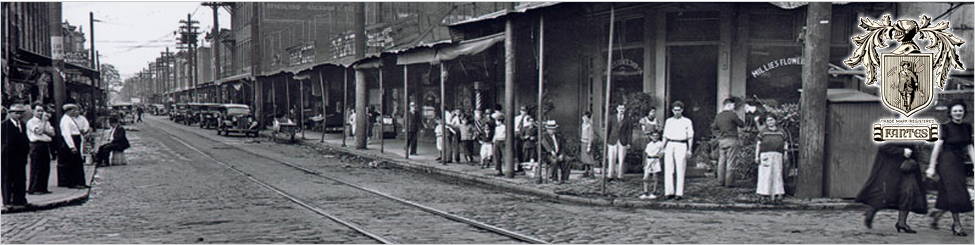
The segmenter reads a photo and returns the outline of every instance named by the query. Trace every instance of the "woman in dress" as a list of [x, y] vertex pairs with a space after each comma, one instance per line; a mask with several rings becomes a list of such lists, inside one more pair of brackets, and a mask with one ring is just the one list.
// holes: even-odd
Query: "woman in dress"
[[597, 163], [594, 158], [593, 145], [595, 141], [595, 134], [592, 123], [591, 112], [587, 111], [582, 115], [582, 120], [580, 138], [580, 159], [584, 166], [585, 170], [583, 176], [588, 177], [594, 176], [593, 175], [591, 167]]
[[755, 152], [755, 161], [759, 164], [756, 191], [762, 202], [780, 203], [784, 194], [785, 194], [783, 176], [783, 161], [788, 157], [784, 154], [788, 151], [788, 136], [782, 129], [777, 126], [777, 121], [774, 116], [770, 115], [765, 118], [765, 127], [759, 132]]
[[857, 196], [856, 201], [870, 206], [865, 214], [864, 224], [868, 229], [872, 228], [872, 224], [876, 213], [883, 209], [895, 209], [899, 211], [898, 218], [895, 228], [898, 232], [917, 233], [905, 223], [909, 212], [923, 214], [927, 213], [927, 205], [924, 191], [921, 186], [922, 177], [915, 152], [919, 149], [912, 143], [885, 143], [879, 146], [871, 172], [865, 184]]
[[[951, 212], [953, 220], [951, 227], [952, 235], [961, 236], [968, 236], [961, 224], [959, 214], [973, 211], [973, 204], [966, 185], [967, 172], [972, 172], [966, 169], [963, 163], [966, 153], [970, 159], [975, 159], [975, 150], [973, 150], [973, 131], [972, 124], [963, 121], [968, 107], [962, 102], [958, 101], [950, 104], [949, 109], [949, 115], [950, 121], [940, 125], [940, 139], [935, 144], [931, 155], [930, 164], [926, 172], [928, 176], [933, 178], [937, 175], [940, 180], [938, 186], [938, 196], [936, 201], [935, 208], [946, 211]], [[931, 224], [937, 224], [937, 214]]]

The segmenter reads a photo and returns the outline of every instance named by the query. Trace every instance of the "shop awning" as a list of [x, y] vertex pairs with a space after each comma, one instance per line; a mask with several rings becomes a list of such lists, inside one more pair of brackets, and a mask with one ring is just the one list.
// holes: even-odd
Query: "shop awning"
[[524, 13], [531, 10], [547, 7], [555, 5], [560, 4], [560, 2], [527, 2], [525, 3], [521, 3], [515, 6], [513, 10], [507, 10], [507, 9], [483, 15], [470, 19], [456, 22], [448, 25], [449, 26], [455, 26], [484, 21], [489, 20], [497, 19], [505, 17], [513, 13]]
[[[803, 6], [808, 5], [808, 2], [769, 2], [769, 4], [771, 4], [783, 9], [794, 9], [799, 8]], [[849, 2], [834, 2], [831, 4], [838, 5], [844, 5], [848, 3]]]
[[437, 64], [441, 62], [456, 59], [462, 56], [481, 53], [491, 47], [495, 44], [504, 40], [503, 32], [491, 35], [464, 41], [454, 44], [447, 44], [442, 46], [416, 50], [402, 53], [397, 56], [397, 65], [417, 64], [422, 63]]
[[239, 74], [228, 77], [223, 78], [215, 81], [216, 84], [219, 85], [224, 83], [236, 81], [241, 80], [250, 79], [251, 75], [250, 73], [242, 73], [244, 74]]

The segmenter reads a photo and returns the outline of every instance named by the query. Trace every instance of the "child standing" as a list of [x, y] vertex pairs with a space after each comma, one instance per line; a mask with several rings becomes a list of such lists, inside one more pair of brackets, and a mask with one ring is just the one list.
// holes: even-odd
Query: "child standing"
[[462, 116], [460, 121], [462, 122], [457, 126], [460, 134], [460, 147], [461, 152], [466, 159], [468, 163], [473, 164], [474, 162], [473, 145], [474, 135], [475, 135], [473, 126], [471, 123], [470, 118], [466, 116]]
[[656, 199], [657, 197], [655, 194], [657, 190], [657, 174], [662, 171], [660, 161], [663, 156], [663, 151], [664, 143], [661, 139], [661, 133], [657, 130], [652, 130], [649, 132], [650, 136], [650, 140], [647, 144], [645, 150], [646, 155], [645, 160], [643, 180], [644, 181], [643, 186], [644, 193], [639, 196], [640, 199]]
[[435, 118], [436, 127], [435, 125], [434, 130], [436, 138], [436, 147], [439, 153], [439, 157], [435, 159], [438, 161], [442, 161], [444, 154], [443, 150], [444, 148], [443, 143], [444, 145], [443, 138], [443, 133], [444, 133], [442, 125], [443, 123], [442, 119], [438, 118], [436, 120]]

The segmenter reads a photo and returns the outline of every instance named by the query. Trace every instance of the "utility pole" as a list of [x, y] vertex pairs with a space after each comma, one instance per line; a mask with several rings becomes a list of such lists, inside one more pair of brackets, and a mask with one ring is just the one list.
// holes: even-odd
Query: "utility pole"
[[263, 85], [259, 78], [261, 67], [262, 55], [260, 41], [260, 24], [261, 22], [260, 13], [262, 3], [258, 2], [253, 2], [249, 3], [235, 3], [238, 4], [253, 4], [252, 11], [250, 40], [251, 62], [251, 73], [255, 79], [254, 80], [255, 88], [254, 97], [254, 111], [261, 126], [266, 125], [264, 121], [265, 116], [264, 107]]
[[[504, 83], [504, 104], [503, 108], [504, 114], [505, 133], [506, 141], [502, 148], [503, 172], [507, 178], [513, 178], [515, 169], [514, 146], [514, 131], [515, 97], [516, 76], [517, 72], [516, 59], [518, 45], [515, 41], [515, 24], [513, 19], [516, 15], [509, 15], [505, 22], [504, 47], [505, 76]], [[510, 3], [508, 10], [513, 11], [515, 3]]]
[[823, 177], [824, 152], [827, 94], [828, 69], [830, 53], [831, 19], [832, 6], [830, 2], [812, 2], [807, 5], [806, 30], [804, 41], [802, 73], [801, 114], [800, 135], [802, 135], [799, 148], [799, 174], [797, 180], [797, 197], [821, 197], [823, 193]]
[[225, 6], [230, 6], [230, 3], [220, 2], [206, 2], [201, 5], [211, 7], [213, 12], [213, 27], [211, 31], [213, 39], [211, 47], [212, 47], [213, 60], [214, 72], [214, 79], [219, 80], [222, 76], [221, 57], [220, 59], [221, 49], [219, 20], [218, 16], [219, 12], [219, 8]]
[[178, 41], [179, 46], [177, 48], [187, 51], [185, 53], [189, 67], [188, 66], [187, 73], [188, 82], [187, 84], [190, 88], [192, 100], [196, 101], [196, 92], [198, 91], [192, 90], [196, 87], [197, 83], [195, 74], [196, 68], [195, 56], [199, 32], [198, 21], [193, 20], [191, 14], [187, 14], [187, 18], [184, 20], [180, 20], [181, 25], [180, 27]]
[[49, 21], [48, 25], [50, 34], [51, 44], [52, 70], [52, 80], [54, 92], [53, 93], [56, 113], [55, 118], [59, 118], [63, 115], [63, 111], [62, 107], [66, 98], [66, 88], [65, 83], [61, 75], [64, 66], [63, 61], [63, 37], [61, 24], [62, 8], [62, 4], [57, 2], [53, 2], [48, 4]]
[[[355, 96], [356, 106], [355, 145], [357, 149], [366, 149], [367, 145], [368, 126], [367, 107], [368, 100], [367, 87], [367, 83], [364, 70], [359, 69], [355, 69]], [[355, 3], [354, 22], [354, 32], [355, 36], [354, 40], [355, 56], [357, 60], [365, 57], [366, 47], [365, 24], [365, 2]]]

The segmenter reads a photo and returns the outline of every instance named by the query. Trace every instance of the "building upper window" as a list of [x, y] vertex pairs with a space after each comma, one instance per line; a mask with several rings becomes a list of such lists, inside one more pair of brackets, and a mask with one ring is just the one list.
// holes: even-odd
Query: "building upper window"
[[720, 11], [683, 11], [681, 12], [672, 12], [667, 14], [667, 41], [716, 41], [720, 40]]

